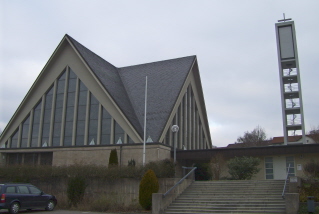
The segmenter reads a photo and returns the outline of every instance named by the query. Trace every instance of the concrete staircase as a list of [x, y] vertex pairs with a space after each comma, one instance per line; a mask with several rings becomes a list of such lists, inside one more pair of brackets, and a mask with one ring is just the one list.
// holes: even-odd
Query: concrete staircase
[[284, 180], [263, 180], [261, 181], [196, 181], [187, 188], [165, 211], [166, 214], [174, 214], [181, 213], [185, 214], [204, 213], [233, 213], [231, 214], [240, 213], [285, 213], [285, 201], [281, 196], [284, 184]]

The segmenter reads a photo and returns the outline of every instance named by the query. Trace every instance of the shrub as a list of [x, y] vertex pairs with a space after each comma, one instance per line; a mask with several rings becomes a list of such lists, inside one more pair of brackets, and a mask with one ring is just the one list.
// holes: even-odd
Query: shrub
[[195, 170], [195, 180], [211, 180], [212, 176], [211, 170], [210, 168], [210, 164], [206, 163], [196, 163], [195, 166], [196, 167], [198, 168]]
[[132, 160], [128, 161], [128, 166], [130, 166], [135, 167], [136, 163], [134, 159], [130, 159]]
[[152, 193], [157, 193], [159, 189], [159, 185], [158, 180], [153, 170], [149, 169], [144, 175], [141, 180], [139, 187], [139, 202], [142, 207], [147, 210], [150, 210], [152, 205]]
[[308, 196], [313, 196], [315, 197], [315, 201], [319, 201], [319, 181], [311, 180], [302, 180], [302, 184], [299, 190], [299, 197], [301, 202], [306, 202]]
[[82, 201], [83, 199], [86, 187], [86, 182], [84, 177], [80, 176], [76, 176], [74, 177], [70, 177], [68, 181], [67, 193], [69, 204], [69, 205], [73, 206], [72, 205], [76, 207], [78, 203]]
[[319, 177], [319, 162], [315, 162], [313, 159], [312, 161], [305, 164], [303, 168], [303, 170], [306, 176], [311, 179], [318, 179]]
[[236, 157], [228, 161], [227, 164], [229, 171], [228, 171], [232, 178], [232, 179], [237, 180], [249, 180], [256, 174], [261, 170], [258, 168], [257, 168], [260, 163], [260, 159], [259, 158], [249, 157], [244, 156], [242, 157]]
[[160, 178], [167, 178], [174, 177], [175, 173], [175, 166], [172, 160], [167, 159], [163, 160], [154, 162], [149, 162], [149, 163], [145, 165], [145, 171], [149, 170], [147, 169], [152, 169], [157, 177]]
[[118, 158], [116, 149], [115, 149], [111, 150], [111, 151], [109, 159], [109, 167], [118, 166]]

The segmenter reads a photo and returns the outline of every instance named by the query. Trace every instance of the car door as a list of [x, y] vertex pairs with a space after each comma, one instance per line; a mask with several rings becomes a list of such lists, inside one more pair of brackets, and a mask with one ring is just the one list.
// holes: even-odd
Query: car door
[[46, 197], [44, 196], [42, 191], [36, 187], [34, 186], [28, 186], [29, 190], [30, 190], [31, 200], [31, 206], [34, 208], [45, 208], [46, 204]]
[[21, 208], [30, 208], [31, 206], [31, 197], [30, 192], [27, 186], [25, 185], [18, 185], [17, 188], [17, 190], [19, 197], [20, 204]]

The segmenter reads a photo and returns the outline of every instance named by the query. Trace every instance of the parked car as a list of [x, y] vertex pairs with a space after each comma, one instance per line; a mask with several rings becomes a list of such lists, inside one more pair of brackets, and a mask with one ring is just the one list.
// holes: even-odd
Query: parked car
[[20, 209], [25, 209], [29, 210], [34, 209], [44, 209], [50, 211], [54, 209], [57, 204], [57, 200], [56, 197], [45, 193], [38, 188], [30, 184], [7, 183], [5, 184], [0, 184], [0, 209], [8, 209], [9, 212], [13, 214], [18, 213]]

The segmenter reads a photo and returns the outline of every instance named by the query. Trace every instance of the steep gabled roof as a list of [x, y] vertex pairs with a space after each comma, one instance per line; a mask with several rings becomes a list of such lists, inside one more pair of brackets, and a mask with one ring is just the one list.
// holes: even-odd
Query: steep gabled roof
[[196, 56], [192, 56], [168, 60], [144, 64], [119, 68], [114, 66], [88, 49], [67, 34], [66, 37], [70, 40], [81, 56], [116, 103], [130, 122], [134, 127], [141, 137], [143, 136], [145, 96], [145, 77], [148, 76], [148, 87], [147, 114], [147, 135], [151, 137], [154, 142], [158, 141], [160, 136], [173, 108], [184, 83], [196, 59]]
[[143, 132], [142, 127], [138, 121], [138, 119], [135, 113], [127, 93], [124, 87], [117, 68], [102, 58], [85, 47], [74, 39], [68, 35], [66, 35], [75, 47], [79, 53], [96, 76], [108, 92], [130, 122], [134, 127], [141, 137]]
[[145, 92], [145, 79], [146, 75], [148, 80], [147, 103], [147, 135], [151, 137], [153, 141], [158, 141], [169, 117], [180, 92], [196, 58], [196, 56], [186, 57], [168, 60], [150, 63], [132, 66], [119, 68], [120, 75], [127, 92], [129, 95], [132, 104], [140, 123], [142, 125], [144, 120]]

